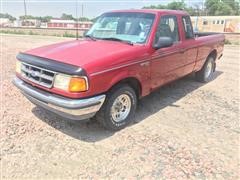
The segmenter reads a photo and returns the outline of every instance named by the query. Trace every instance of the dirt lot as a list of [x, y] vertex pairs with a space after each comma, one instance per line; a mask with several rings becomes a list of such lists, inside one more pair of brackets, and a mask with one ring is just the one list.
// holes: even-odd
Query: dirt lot
[[114, 133], [103, 130], [98, 123], [94, 122], [85, 123], [73, 122], [59, 118], [31, 104], [11, 83], [14, 74], [16, 54], [20, 51], [46, 44], [67, 40], [62, 38], [34, 36], [9, 36], [3, 35], [1, 39], [1, 59], [0, 63], [1, 89], [1, 140], [0, 144], [1, 148], [1, 178], [11, 179], [16, 178], [20, 179], [29, 178], [59, 178], [64, 179], [69, 178], [87, 178], [96, 179], [100, 178], [167, 179], [175, 178], [180, 179], [190, 178], [195, 179], [238, 179], [239, 165], [239, 82], [240, 48], [236, 46], [226, 46], [224, 56], [218, 63], [215, 79], [207, 84], [195, 82], [192, 75], [160, 89], [149, 96], [141, 100], [135, 119], [135, 123], [121, 131]]

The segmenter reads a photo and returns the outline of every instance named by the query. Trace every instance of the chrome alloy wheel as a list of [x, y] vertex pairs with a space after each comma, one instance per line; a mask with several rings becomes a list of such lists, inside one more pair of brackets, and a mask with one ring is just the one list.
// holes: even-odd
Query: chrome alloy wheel
[[127, 94], [123, 94], [119, 96], [115, 99], [115, 100], [111, 108], [111, 113], [112, 119], [116, 122], [120, 122], [125, 120], [128, 116], [131, 110], [132, 103], [130, 98]]
[[209, 61], [206, 67], [205, 76], [206, 79], [209, 78], [209, 77], [211, 74], [213, 70], [213, 65], [212, 61]]

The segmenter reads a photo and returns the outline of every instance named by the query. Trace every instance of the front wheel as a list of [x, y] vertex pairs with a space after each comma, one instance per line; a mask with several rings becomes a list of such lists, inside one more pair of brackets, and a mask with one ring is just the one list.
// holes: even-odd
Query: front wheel
[[129, 86], [127, 85], [118, 85], [109, 92], [105, 101], [102, 107], [98, 113], [96, 114], [96, 118], [106, 129], [115, 131], [123, 128], [127, 126], [131, 121], [136, 109], [137, 103], [137, 99], [135, 91]]
[[197, 81], [204, 82], [208, 82], [212, 80], [214, 71], [215, 69], [216, 64], [214, 59], [213, 57], [209, 57], [200, 71], [196, 72], [196, 77]]

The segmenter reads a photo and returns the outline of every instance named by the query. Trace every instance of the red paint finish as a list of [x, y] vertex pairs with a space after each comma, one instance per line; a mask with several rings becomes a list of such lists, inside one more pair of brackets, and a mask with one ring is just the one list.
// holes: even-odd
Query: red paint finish
[[[64, 92], [55, 88], [49, 89], [34, 85], [45, 90], [68, 97], [75, 98], [84, 98], [107, 92], [110, 88], [120, 81], [129, 78], [134, 78], [141, 84], [141, 96], [147, 95], [153, 90], [169, 82], [177, 79], [195, 71], [200, 70], [209, 54], [216, 50], [218, 58], [223, 52], [224, 35], [219, 34], [206, 36], [190, 39], [185, 38], [183, 25], [181, 20], [183, 16], [189, 16], [184, 12], [180, 11], [162, 10], [129, 10], [127, 11], [118, 11], [121, 12], [142, 12], [155, 14], [155, 18], [151, 32], [147, 41], [145, 44], [136, 44], [132, 45], [126, 44], [120, 42], [100, 40], [94, 41], [89, 39], [79, 40], [75, 40], [46, 46], [30, 50], [25, 53], [42, 57], [78, 66], [84, 69], [87, 73], [89, 84], [89, 90], [81, 93], [74, 93]], [[180, 40], [171, 47], [163, 48], [156, 50], [152, 47], [157, 27], [161, 17], [166, 15], [173, 15], [177, 17]]]

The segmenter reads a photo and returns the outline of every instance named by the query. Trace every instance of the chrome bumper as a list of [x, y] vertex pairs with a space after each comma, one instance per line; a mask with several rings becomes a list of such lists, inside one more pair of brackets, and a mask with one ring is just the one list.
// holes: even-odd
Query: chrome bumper
[[81, 120], [90, 118], [94, 116], [96, 112], [100, 109], [104, 101], [106, 96], [105, 95], [101, 95], [89, 98], [83, 99], [73, 99], [67, 98], [49, 93], [33, 87], [29, 85], [20, 79], [16, 77], [15, 77], [13, 81], [13, 84], [20, 89], [25, 96], [33, 103], [46, 109], [66, 118], [74, 120]]

